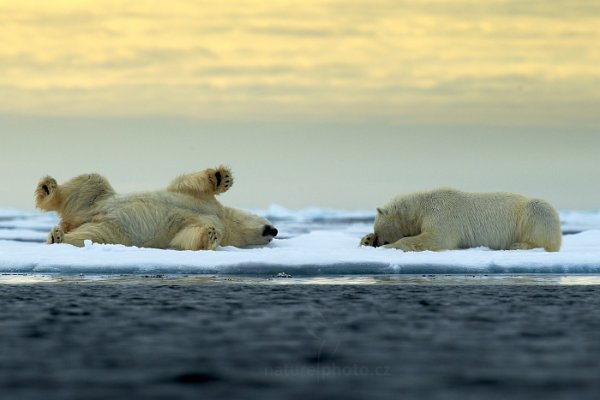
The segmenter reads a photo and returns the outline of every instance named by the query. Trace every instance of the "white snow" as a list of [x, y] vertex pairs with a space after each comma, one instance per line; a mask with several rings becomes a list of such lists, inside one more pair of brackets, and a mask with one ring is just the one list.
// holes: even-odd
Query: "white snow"
[[541, 250], [515, 251], [494, 251], [484, 248], [438, 252], [405, 253], [397, 250], [378, 248], [359, 248], [358, 242], [372, 227], [372, 213], [313, 209], [296, 212], [273, 206], [268, 210], [259, 212], [272, 220], [286, 239], [276, 239], [269, 246], [245, 249], [222, 247], [215, 251], [198, 252], [136, 248], [117, 245], [104, 245], [87, 242], [84, 248], [77, 248], [66, 244], [48, 245], [43, 243], [49, 229], [58, 222], [55, 214], [49, 214], [6, 212], [0, 209], [0, 272], [109, 274], [114, 273], [223, 273], [273, 275], [283, 272], [292, 276], [315, 275], [403, 273], [429, 274], [446, 273], [600, 273], [600, 212], [562, 212], [563, 225], [577, 231], [587, 228], [581, 233], [564, 236], [562, 250], [557, 253], [548, 253]]
[[596, 229], [600, 229], [600, 211], [562, 211], [560, 214], [563, 231], [580, 231]]
[[375, 218], [375, 210], [363, 210], [353, 211], [335, 210], [312, 207], [299, 210], [291, 210], [279, 205], [272, 205], [266, 210], [251, 210], [254, 212], [264, 216], [269, 219], [278, 220], [305, 221], [315, 221], [322, 220], [333, 221], [348, 220], [371, 219]]

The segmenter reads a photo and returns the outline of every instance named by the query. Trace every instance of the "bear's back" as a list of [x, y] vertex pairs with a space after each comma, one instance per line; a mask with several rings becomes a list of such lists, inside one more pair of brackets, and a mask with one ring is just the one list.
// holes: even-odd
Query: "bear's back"
[[486, 193], [466, 192], [450, 188], [443, 188], [421, 192], [396, 197], [387, 207], [394, 207], [401, 210], [411, 210], [409, 214], [413, 220], [421, 222], [421, 230], [435, 229], [441, 235], [449, 239], [452, 245], [461, 248], [469, 248], [483, 246], [495, 249], [507, 248], [518, 239], [519, 229], [519, 222], [523, 207], [530, 200], [522, 195], [506, 192], [494, 192]]

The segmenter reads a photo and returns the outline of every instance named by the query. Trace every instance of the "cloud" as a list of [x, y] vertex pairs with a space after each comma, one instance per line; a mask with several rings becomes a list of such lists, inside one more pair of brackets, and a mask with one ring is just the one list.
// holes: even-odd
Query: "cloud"
[[303, 38], [320, 37], [334, 37], [338, 38], [348, 36], [362, 36], [369, 35], [371, 32], [358, 29], [353, 29], [349, 28], [339, 29], [324, 27], [324, 28], [301, 26], [297, 27], [271, 24], [271, 25], [256, 27], [250, 27], [246, 30], [251, 33], [272, 36], [290, 36]]
[[[5, 45], [0, 48], [0, 85], [3, 91], [0, 113], [63, 114], [78, 113], [99, 115], [152, 113], [197, 116], [228, 112], [241, 118], [259, 113], [291, 112], [300, 115], [355, 115], [395, 117], [400, 109], [404, 118], [421, 118], [477, 102], [481, 113], [518, 106], [537, 115], [539, 106], [550, 100], [565, 103], [560, 118], [569, 115], [574, 104], [600, 104], [600, 49], [600, 6], [583, 1], [557, 6], [554, 2], [505, 0], [441, 0], [419, 1], [374, 0], [353, 2], [320, 0], [301, 2], [285, 0], [276, 3], [229, 1], [221, 4], [174, 0], [168, 9], [153, 2], [85, 1], [62, 0], [50, 3], [14, 0], [0, 4], [0, 34]], [[547, 118], [556, 118], [557, 106]]]

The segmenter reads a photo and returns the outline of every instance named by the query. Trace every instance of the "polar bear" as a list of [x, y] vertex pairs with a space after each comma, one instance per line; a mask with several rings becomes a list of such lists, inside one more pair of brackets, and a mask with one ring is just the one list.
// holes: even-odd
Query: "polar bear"
[[409, 251], [462, 249], [483, 246], [498, 250], [505, 250], [543, 248], [550, 252], [559, 251], [561, 244], [561, 227], [558, 213], [548, 202], [511, 193], [469, 193], [451, 189], [440, 189], [396, 197], [383, 207], [377, 209], [374, 226], [374, 232], [361, 239], [361, 246], [381, 246]]
[[233, 176], [228, 168], [222, 166], [214, 169], [208, 169], [176, 178], [165, 190], [127, 195], [117, 195], [107, 180], [98, 174], [89, 174], [76, 177], [59, 186], [53, 177], [44, 177], [40, 181], [35, 192], [35, 203], [38, 208], [45, 211], [56, 211], [61, 218], [60, 225], [53, 228], [48, 235], [47, 243], [66, 243], [82, 247], [86, 239], [98, 243], [157, 248], [170, 248], [182, 250], [213, 250], [220, 246], [230, 246], [243, 247], [251, 245], [266, 245], [278, 234], [277, 230], [267, 219], [236, 209], [222, 206], [215, 196], [227, 191], [233, 185]]

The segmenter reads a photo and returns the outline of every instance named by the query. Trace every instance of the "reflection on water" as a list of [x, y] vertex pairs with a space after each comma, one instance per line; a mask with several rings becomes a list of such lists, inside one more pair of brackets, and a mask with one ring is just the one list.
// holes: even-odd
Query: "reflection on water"
[[12, 285], [27, 284], [50, 283], [57, 283], [58, 281], [56, 278], [48, 275], [30, 274], [2, 274], [0, 277], [0, 284], [8, 284]]
[[97, 275], [31, 274], [14, 274], [0, 274], [0, 284], [16, 285], [23, 284], [55, 284], [70, 283], [93, 284], [143, 284], [160, 285], [165, 284], [188, 285], [221, 284], [274, 285], [600, 285], [600, 274], [592, 275], [571, 275], [549, 274], [526, 275], [518, 274], [479, 274], [465, 275], [441, 274], [413, 275], [408, 274], [394, 275], [355, 275], [296, 277], [284, 274], [285, 277], [269, 276], [211, 275], [166, 275], [162, 274], [152, 275]]
[[566, 276], [561, 276], [559, 279], [559, 284], [562, 285], [600, 285], [600, 275], [585, 275], [581, 276], [577, 275], [570, 275]]
[[269, 284], [305, 284], [328, 285], [444, 285], [600, 285], [600, 275], [554, 275], [548, 274], [528, 275], [508, 274], [486, 275], [439, 275], [432, 274], [428, 275], [382, 275], [360, 276], [335, 276], [277, 279], [259, 282]]

